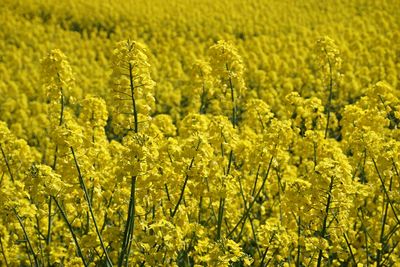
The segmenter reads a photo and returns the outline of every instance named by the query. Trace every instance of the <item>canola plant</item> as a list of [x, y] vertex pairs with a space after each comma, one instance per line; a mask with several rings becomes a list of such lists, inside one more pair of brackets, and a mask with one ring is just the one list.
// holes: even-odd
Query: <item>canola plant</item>
[[340, 0], [336, 1], [242, 0], [101, 1], [97, 0], [2, 0], [0, 7], [0, 213], [0, 266], [400, 266], [400, 13], [398, 0]]

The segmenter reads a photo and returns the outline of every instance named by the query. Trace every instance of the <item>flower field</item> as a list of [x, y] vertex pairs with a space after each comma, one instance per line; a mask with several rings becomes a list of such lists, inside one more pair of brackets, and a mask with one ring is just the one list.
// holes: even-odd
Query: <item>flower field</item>
[[303, 1], [285, 0], [136, 0], [1, 0], [0, 9], [0, 266], [217, 266], [400, 266], [400, 15], [399, 0], [307, 0]]

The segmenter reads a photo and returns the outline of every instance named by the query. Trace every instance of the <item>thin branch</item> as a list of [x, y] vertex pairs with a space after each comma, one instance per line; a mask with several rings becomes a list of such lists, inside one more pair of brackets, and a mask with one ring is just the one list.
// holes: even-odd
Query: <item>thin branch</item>
[[344, 232], [343, 235], [345, 239], [347, 245], [352, 259], [355, 267], [356, 265], [357, 267], [357, 261], [356, 263], [355, 257], [352, 250], [351, 245], [349, 242], [349, 241], [346, 234]]
[[249, 206], [245, 211], [245, 212], [241, 218], [234, 227], [228, 234], [226, 238], [229, 238], [243, 221], [246, 220], [250, 212], [256, 201], [262, 190], [263, 189], [269, 174], [273, 159], [273, 156], [271, 156], [267, 171], [263, 179], [262, 185], [261, 186], [254, 198], [252, 202], [251, 201]]
[[4, 249], [2, 241], [2, 237], [0, 235], [0, 242], [1, 252], [4, 259], [4, 261], [6, 265], [6, 267], [7, 267], [9, 266], [6, 255]]
[[70, 147], [71, 152], [73, 156], [75, 164], [78, 174], [79, 181], [82, 189], [83, 189], [85, 196], [85, 198], [88, 204], [89, 211], [91, 215], [99, 240], [107, 261], [110, 266], [113, 266], [112, 262], [107, 252], [107, 250], [104, 244], [103, 239], [98, 227], [94, 214], [91, 201], [84, 181], [75, 153], [73, 147]]
[[[175, 215], [183, 198], [185, 189], [189, 178], [189, 176], [187, 173], [181, 191], [177, 204], [176, 204], [174, 209], [172, 213], [171, 214], [172, 219]], [[193, 166], [195, 158], [195, 156], [192, 157], [188, 170], [190, 171]], [[196, 151], [198, 151], [201, 142], [200, 139], [196, 148]]]
[[29, 248], [29, 250], [33, 256], [35, 264], [36, 267], [40, 266], [39, 265], [39, 262], [36, 253], [35, 253], [30, 240], [26, 231], [26, 229], [23, 223], [21, 218], [18, 214], [15, 208], [13, 208], [13, 211], [22, 229], [26, 240]]
[[[329, 68], [330, 75], [329, 88], [329, 94], [327, 108], [327, 113], [328, 111], [327, 118], [327, 123], [326, 125], [324, 139], [326, 139], [327, 138], [329, 126], [331, 113], [331, 106], [333, 95], [333, 76], [332, 71], [333, 73], [332, 66], [331, 62], [329, 58], [330, 57], [327, 57]], [[324, 48], [325, 53], [328, 54], [326, 50]]]
[[6, 166], [10, 176], [11, 181], [14, 182], [14, 178], [12, 173], [11, 170], [8, 160], [3, 149], [1, 143], [0, 145], [0, 149], [2, 153]]
[[[333, 188], [333, 184], [334, 178], [332, 175], [330, 182], [328, 194], [327, 204], [326, 205], [324, 218], [321, 232], [321, 236], [324, 240], [326, 235], [327, 229], [327, 222], [330, 208], [332, 195], [331, 193]], [[322, 256], [322, 249], [320, 249], [319, 252], [317, 264], [318, 267], [321, 266], [323, 254]]]
[[84, 257], [76, 235], [70, 222], [69, 221], [65, 212], [62, 208], [57, 200], [53, 195], [52, 197], [58, 208], [64, 220], [67, 225], [75, 243], [76, 247], [77, 247], [78, 255], [81, 259], [84, 266], [87, 267], [88, 265]]
[[400, 221], [398, 217], [395, 209], [392, 203], [392, 201], [386, 188], [385, 184], [377, 166], [376, 161], [372, 158], [373, 163], [376, 171], [380, 180], [385, 194], [388, 200], [390, 206], [393, 212], [395, 218], [398, 224]]

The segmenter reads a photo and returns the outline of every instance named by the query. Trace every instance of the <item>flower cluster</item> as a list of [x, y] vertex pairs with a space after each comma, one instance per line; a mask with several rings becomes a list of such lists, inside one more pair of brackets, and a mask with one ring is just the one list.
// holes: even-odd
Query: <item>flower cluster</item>
[[23, 2], [4, 0], [0, 9], [0, 200], [0, 266], [356, 266], [396, 266], [400, 260], [400, 160], [399, 29], [398, 3], [394, 0], [370, 1], [360, 5], [359, 1], [305, 2], [259, 0], [250, 3], [239, 0], [200, 0], [195, 3], [173, 0], [169, 6], [160, 0], [128, 2], [91, 0], [84, 3], [79, 0], [57, 1], [27, 0]]

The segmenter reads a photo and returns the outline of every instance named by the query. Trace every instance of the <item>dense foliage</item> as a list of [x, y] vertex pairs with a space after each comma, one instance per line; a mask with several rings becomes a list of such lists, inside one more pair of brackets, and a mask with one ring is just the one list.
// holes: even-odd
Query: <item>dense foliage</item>
[[2, 0], [0, 7], [0, 213], [0, 266], [341, 266], [400, 266], [400, 16], [398, 0], [289, 1], [285, 0], [180, 0], [164, 1]]

